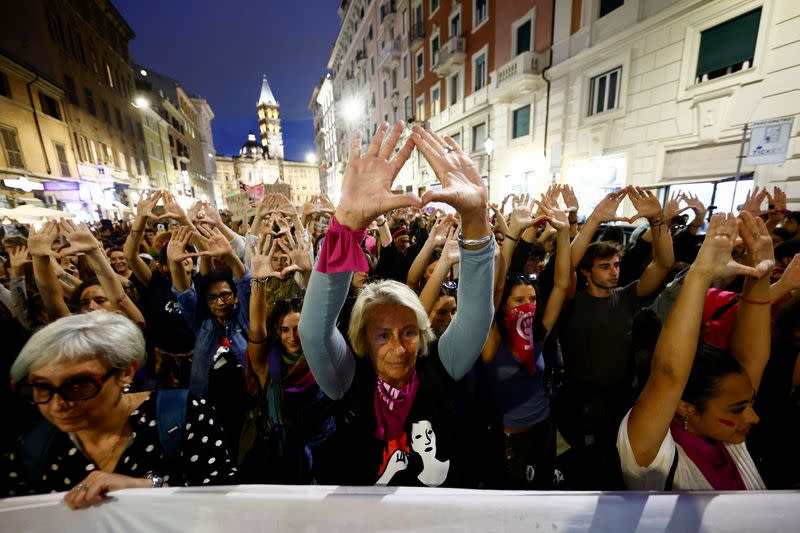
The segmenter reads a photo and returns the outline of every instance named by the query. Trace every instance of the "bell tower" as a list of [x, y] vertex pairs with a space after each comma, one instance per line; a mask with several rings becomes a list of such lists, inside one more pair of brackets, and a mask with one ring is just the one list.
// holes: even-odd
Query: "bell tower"
[[266, 76], [263, 77], [260, 97], [257, 105], [259, 124], [259, 130], [262, 149], [264, 149], [269, 159], [284, 159], [284, 146], [280, 118], [280, 107], [275, 98], [267, 81]]

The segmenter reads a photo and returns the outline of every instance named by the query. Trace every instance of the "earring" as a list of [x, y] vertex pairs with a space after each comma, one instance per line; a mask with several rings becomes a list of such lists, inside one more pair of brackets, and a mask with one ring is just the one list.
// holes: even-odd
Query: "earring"
[[125, 394], [129, 393], [131, 389], [131, 384], [129, 383], [125, 383], [122, 388], [122, 392]]
[[688, 430], [688, 423], [689, 419], [688, 415], [684, 415], [683, 420], [683, 428], [684, 430]]

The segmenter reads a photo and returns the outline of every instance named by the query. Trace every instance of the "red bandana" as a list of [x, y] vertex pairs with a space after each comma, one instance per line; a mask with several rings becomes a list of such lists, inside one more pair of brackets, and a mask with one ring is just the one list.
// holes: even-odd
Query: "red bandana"
[[531, 375], [536, 375], [536, 354], [533, 336], [533, 319], [536, 309], [536, 303], [527, 303], [504, 312], [504, 323], [508, 338], [508, 343], [514, 356]]

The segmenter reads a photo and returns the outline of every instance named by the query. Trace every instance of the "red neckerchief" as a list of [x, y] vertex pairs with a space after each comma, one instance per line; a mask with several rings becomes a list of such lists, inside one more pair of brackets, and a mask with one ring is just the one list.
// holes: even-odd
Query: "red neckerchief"
[[518, 306], [503, 313], [504, 324], [507, 336], [507, 341], [513, 355], [531, 375], [536, 375], [536, 354], [533, 336], [533, 319], [536, 309], [536, 303], [529, 303]]
[[681, 446], [684, 451], [697, 467], [712, 487], [716, 490], [746, 490], [747, 488], [735, 463], [723, 443], [716, 441], [712, 443], [684, 429], [678, 421], [673, 420], [670, 426], [670, 431], [675, 442]]
[[374, 398], [374, 407], [377, 423], [376, 438], [387, 441], [398, 437], [403, 434], [403, 427], [412, 406], [419, 384], [417, 375], [415, 370], [408, 383], [400, 389], [395, 388], [378, 377]]

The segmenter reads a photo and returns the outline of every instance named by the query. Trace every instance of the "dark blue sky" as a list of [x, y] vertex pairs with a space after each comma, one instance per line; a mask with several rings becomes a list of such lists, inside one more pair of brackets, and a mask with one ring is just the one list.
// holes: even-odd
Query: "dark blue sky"
[[312, 115], [308, 105], [313, 88], [325, 73], [330, 50], [338, 32], [337, 0], [111, 0], [137, 35], [130, 45], [131, 59], [177, 80], [189, 94], [199, 94], [208, 100], [215, 114], [212, 124], [215, 147], [218, 153], [229, 155], [239, 151], [249, 131], [257, 132], [256, 104], [260, 91], [262, 75], [266, 74], [274, 95], [280, 104], [286, 157], [293, 160], [303, 160], [307, 151], [314, 151]]

